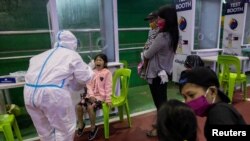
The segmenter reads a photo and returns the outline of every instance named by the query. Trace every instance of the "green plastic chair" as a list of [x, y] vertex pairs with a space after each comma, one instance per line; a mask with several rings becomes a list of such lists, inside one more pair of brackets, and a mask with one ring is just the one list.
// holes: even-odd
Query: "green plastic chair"
[[22, 141], [22, 138], [18, 125], [14, 115], [12, 114], [2, 114], [4, 115], [0, 115], [0, 131], [3, 132], [5, 137], [7, 141], [13, 141], [15, 140], [14, 137], [12, 130], [12, 126], [17, 137], [19, 141]]
[[[123, 119], [123, 108], [124, 106], [127, 114], [127, 118], [129, 126], [130, 128], [131, 126], [131, 122], [129, 108], [128, 101], [127, 97], [128, 93], [129, 82], [131, 74], [131, 70], [126, 68], [121, 68], [116, 70], [115, 70], [112, 83], [113, 83], [112, 88], [112, 97], [111, 95], [112, 101], [112, 107], [110, 107], [105, 103], [102, 104], [103, 113], [104, 119], [104, 131], [105, 139], [108, 139], [109, 137], [109, 116], [110, 108], [117, 107], [118, 107], [119, 117], [121, 122]], [[118, 90], [119, 94], [116, 95], [117, 91], [117, 86], [120, 86], [120, 90]]]
[[[232, 101], [234, 92], [234, 88], [236, 83], [239, 82], [242, 84], [243, 84], [243, 88], [244, 100], [246, 100], [247, 92], [246, 87], [247, 89], [247, 85], [246, 82], [247, 78], [245, 74], [241, 72], [241, 63], [238, 57], [229, 55], [219, 55], [217, 61], [218, 65], [217, 70], [218, 75], [219, 73], [219, 80], [220, 84], [223, 88], [223, 89], [228, 91], [228, 96], [232, 103]], [[236, 70], [236, 72], [232, 72], [230, 67], [234, 67]]]
[[123, 63], [123, 68], [128, 68], [128, 62], [125, 60], [120, 60], [120, 63]]

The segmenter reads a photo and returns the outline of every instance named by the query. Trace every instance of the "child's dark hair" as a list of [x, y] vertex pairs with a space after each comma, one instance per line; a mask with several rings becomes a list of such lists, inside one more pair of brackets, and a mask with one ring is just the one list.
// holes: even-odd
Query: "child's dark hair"
[[101, 53], [102, 54], [97, 54], [94, 59], [94, 62], [99, 56], [104, 62], [104, 68], [107, 68], [108, 59], [106, 55]]
[[201, 60], [200, 56], [196, 55], [188, 55], [184, 63], [184, 65], [186, 68], [190, 68], [191, 69], [197, 67], [204, 67], [204, 63], [202, 59]]
[[168, 101], [162, 105], [157, 114], [157, 132], [159, 140], [160, 141], [183, 141], [185, 140], [190, 141], [194, 141], [196, 140], [197, 132], [197, 121], [196, 116], [192, 109], [189, 107], [184, 103], [180, 101], [176, 100], [173, 99]]

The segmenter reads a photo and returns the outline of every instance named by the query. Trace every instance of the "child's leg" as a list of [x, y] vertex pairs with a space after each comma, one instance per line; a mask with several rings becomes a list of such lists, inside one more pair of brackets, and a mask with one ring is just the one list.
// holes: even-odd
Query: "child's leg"
[[96, 118], [96, 114], [94, 108], [95, 108], [93, 104], [88, 104], [87, 109], [89, 115], [91, 126], [91, 131], [94, 131], [95, 127]]
[[78, 127], [81, 129], [83, 128], [84, 124], [84, 118], [83, 113], [84, 115], [84, 109], [82, 105], [81, 104], [77, 104], [76, 108], [77, 118]]

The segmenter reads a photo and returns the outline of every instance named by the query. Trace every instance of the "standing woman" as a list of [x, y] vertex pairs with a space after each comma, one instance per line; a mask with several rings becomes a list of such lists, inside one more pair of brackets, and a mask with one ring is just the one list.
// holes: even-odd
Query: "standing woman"
[[[150, 47], [146, 50], [144, 52], [144, 59], [148, 59], [148, 64], [146, 73], [146, 77], [153, 99], [155, 105], [158, 111], [160, 107], [167, 99], [167, 87], [168, 77], [172, 72], [172, 66], [174, 57], [178, 42], [179, 35], [177, 19], [177, 15], [176, 11], [174, 7], [164, 6], [159, 8], [157, 25], [159, 29], [159, 32], [157, 36]], [[156, 126], [153, 126], [153, 129], [148, 132], [147, 131], [147, 136], [157, 136]]]

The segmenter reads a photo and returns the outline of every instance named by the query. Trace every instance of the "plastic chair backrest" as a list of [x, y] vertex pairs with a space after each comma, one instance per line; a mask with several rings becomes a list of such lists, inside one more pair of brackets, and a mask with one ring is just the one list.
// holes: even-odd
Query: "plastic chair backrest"
[[117, 82], [119, 79], [120, 81], [120, 95], [118, 96], [126, 98], [128, 93], [129, 82], [131, 73], [131, 70], [126, 68], [121, 68], [116, 70], [115, 70], [113, 78], [112, 92], [112, 96], [116, 97], [117, 84], [118, 86], [119, 82], [118, 84]]
[[218, 75], [220, 73], [222, 74], [222, 78], [224, 79], [228, 79], [230, 75], [229, 74], [231, 73], [231, 69], [230, 67], [234, 66], [236, 70], [237, 78], [240, 78], [241, 70], [241, 66], [239, 58], [235, 56], [227, 55], [218, 55], [217, 63], [218, 63], [217, 71]]
[[123, 68], [128, 68], [128, 62], [125, 60], [120, 60], [121, 63], [123, 63]]

